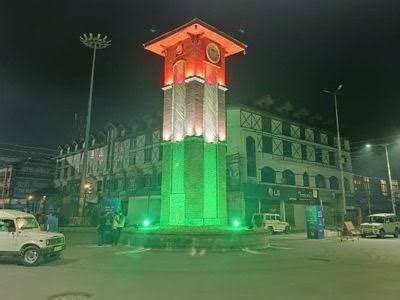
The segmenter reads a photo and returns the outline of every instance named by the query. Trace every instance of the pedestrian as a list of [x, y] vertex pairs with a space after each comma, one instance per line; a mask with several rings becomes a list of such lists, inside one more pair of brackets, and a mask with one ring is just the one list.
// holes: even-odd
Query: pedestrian
[[123, 213], [121, 212], [119, 212], [118, 217], [118, 221], [116, 235], [115, 244], [116, 246], [119, 242], [120, 237], [122, 229], [125, 227], [125, 217]]
[[106, 215], [104, 211], [103, 212], [102, 211], [98, 220], [97, 233], [97, 242], [98, 246], [102, 246], [104, 243], [105, 238], [106, 220]]
[[119, 222], [119, 213], [115, 212], [114, 212], [113, 216], [112, 225], [112, 244], [117, 246], [119, 238], [118, 234], [119, 230], [118, 228]]

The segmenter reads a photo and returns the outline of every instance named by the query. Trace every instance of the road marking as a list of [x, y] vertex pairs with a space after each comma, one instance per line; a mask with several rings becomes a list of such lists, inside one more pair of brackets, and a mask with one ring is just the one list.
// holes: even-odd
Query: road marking
[[242, 251], [245, 252], [252, 254], [261, 255], [266, 253], [264, 252], [257, 251], [255, 250], [250, 250], [247, 246], [246, 248], [242, 248]]
[[194, 257], [195, 256], [204, 256], [206, 253], [206, 249], [201, 249], [199, 252], [195, 249], [197, 248], [192, 247], [190, 252], [190, 256]]
[[291, 250], [294, 248], [285, 247], [277, 246], [267, 245], [266, 249], [270, 248], [274, 249], [285, 250]]
[[151, 248], [137, 248], [139, 249], [124, 251], [122, 251], [114, 253], [114, 255], [119, 255], [130, 254], [134, 254], [139, 253], [146, 252], [151, 250]]
[[101, 245], [101, 246], [94, 244], [83, 244], [79, 245], [75, 245], [75, 247], [91, 248], [105, 248], [112, 247], [112, 245]]

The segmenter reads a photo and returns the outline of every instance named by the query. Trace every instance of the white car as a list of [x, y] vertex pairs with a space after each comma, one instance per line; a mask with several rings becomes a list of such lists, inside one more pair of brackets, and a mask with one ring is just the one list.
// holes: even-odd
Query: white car
[[290, 231], [290, 227], [289, 223], [286, 222], [281, 220], [281, 218], [279, 214], [266, 213], [254, 213], [252, 217], [252, 224], [253, 228], [258, 229], [263, 229], [267, 231], [272, 234], [273, 233], [283, 232], [287, 233]]
[[38, 223], [33, 215], [19, 211], [0, 209], [0, 256], [20, 256], [24, 265], [31, 266], [38, 265], [43, 259], [54, 258], [58, 258], [63, 250], [65, 249], [65, 238], [63, 234], [51, 232], [41, 231]]
[[391, 213], [382, 213], [378, 214], [374, 214], [367, 217], [367, 222], [360, 224], [360, 232], [362, 237], [365, 237], [369, 235], [374, 235], [380, 238], [384, 238], [386, 234], [387, 235], [393, 235], [396, 239], [399, 235], [400, 229], [400, 222], [398, 222], [396, 215]]

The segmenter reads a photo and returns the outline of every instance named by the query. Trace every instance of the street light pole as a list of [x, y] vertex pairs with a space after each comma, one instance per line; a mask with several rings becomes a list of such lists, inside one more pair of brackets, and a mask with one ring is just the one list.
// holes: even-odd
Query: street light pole
[[337, 139], [338, 147], [338, 162], [340, 171], [340, 175], [342, 191], [342, 204], [341, 223], [343, 226], [344, 220], [345, 222], [346, 210], [346, 193], [345, 189], [344, 172], [342, 158], [342, 152], [341, 139], [339, 122], [338, 111], [337, 99], [337, 95], [339, 95], [341, 90], [344, 86], [340, 84], [335, 91], [333, 91], [323, 90], [323, 92], [334, 95], [335, 114], [336, 120]]
[[93, 36], [91, 32], [89, 35], [84, 34], [84, 35], [80, 37], [80, 40], [83, 45], [89, 48], [93, 49], [92, 65], [91, 72], [90, 88], [89, 93], [88, 108], [86, 120], [85, 136], [83, 156], [83, 166], [81, 179], [80, 190], [80, 195], [78, 209], [78, 217], [81, 218], [83, 217], [84, 208], [85, 204], [85, 187], [87, 179], [88, 163], [88, 156], [89, 140], [91, 120], [92, 102], [92, 97], [94, 77], [96, 54], [96, 49], [104, 49], [111, 46], [111, 41], [107, 40], [107, 36], [103, 37], [98, 33], [97, 36]]
[[377, 144], [373, 145], [369, 144], [366, 145], [366, 148], [370, 148], [373, 146], [380, 146], [384, 148], [385, 152], [386, 165], [387, 169], [389, 185], [390, 192], [392, 205], [392, 210], [393, 214], [396, 214], [396, 205], [394, 193], [392, 180], [390, 163], [388, 151], [388, 146], [389, 146], [395, 143], [390, 143], [388, 144]]
[[396, 207], [394, 194], [393, 190], [393, 186], [392, 181], [390, 164], [389, 160], [388, 149], [388, 144], [386, 144], [384, 145], [386, 160], [387, 168], [389, 185], [391, 197], [392, 207], [393, 214], [396, 214]]

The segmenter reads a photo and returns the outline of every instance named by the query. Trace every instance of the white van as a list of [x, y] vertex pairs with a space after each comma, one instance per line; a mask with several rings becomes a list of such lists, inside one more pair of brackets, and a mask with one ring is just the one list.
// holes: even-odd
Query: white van
[[43, 231], [40, 230], [38, 223], [33, 215], [20, 211], [0, 209], [0, 256], [20, 256], [24, 265], [31, 266], [38, 265], [43, 259], [58, 258], [63, 250], [65, 249], [65, 238], [63, 234]]

